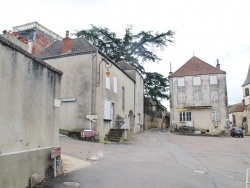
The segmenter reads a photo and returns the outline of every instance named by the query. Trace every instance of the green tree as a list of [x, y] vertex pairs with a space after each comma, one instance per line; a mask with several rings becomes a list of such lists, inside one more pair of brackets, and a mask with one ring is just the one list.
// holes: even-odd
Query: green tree
[[[155, 78], [159, 80], [159, 84], [165, 83], [164, 77], [157, 73], [146, 73], [142, 63], [147, 62], [157, 62], [161, 60], [155, 53], [158, 49], [162, 50], [169, 44], [173, 43], [172, 39], [175, 33], [171, 30], [162, 33], [150, 31], [142, 31], [137, 34], [132, 33], [133, 26], [129, 25], [125, 28], [125, 33], [122, 39], [118, 37], [117, 33], [111, 31], [107, 28], [97, 27], [92, 24], [90, 29], [78, 31], [75, 35], [78, 37], [84, 36], [88, 40], [95, 46], [104, 53], [112, 60], [115, 62], [120, 62], [118, 61], [124, 60], [128, 62], [133, 66], [144, 76], [145, 82], [145, 88], [146, 90], [150, 88], [150, 91], [147, 90], [148, 96], [158, 99], [166, 98], [165, 94], [160, 95], [160, 92], [165, 91], [160, 87], [164, 87], [164, 85], [153, 88], [149, 85], [152, 83], [148, 81], [151, 79], [147, 76], [153, 77], [151, 76], [155, 74]], [[152, 90], [158, 90], [154, 92]], [[156, 96], [152, 95], [156, 93]]]
[[144, 88], [145, 97], [149, 99], [150, 98], [156, 100], [154, 101], [158, 101], [162, 99], [169, 99], [169, 95], [167, 93], [169, 85], [168, 79], [162, 75], [156, 72], [145, 72], [146, 76], [144, 80], [145, 85]]

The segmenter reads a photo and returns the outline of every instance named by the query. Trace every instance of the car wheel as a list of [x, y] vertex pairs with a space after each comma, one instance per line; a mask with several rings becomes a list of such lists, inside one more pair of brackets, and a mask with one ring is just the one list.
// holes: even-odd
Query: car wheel
[[234, 137], [233, 133], [232, 136], [233, 137]]

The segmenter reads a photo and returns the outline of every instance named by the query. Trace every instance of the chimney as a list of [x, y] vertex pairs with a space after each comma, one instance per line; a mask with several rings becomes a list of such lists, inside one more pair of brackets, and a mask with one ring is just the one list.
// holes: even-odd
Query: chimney
[[169, 75], [173, 73], [172, 70], [171, 61], [170, 63], [170, 70]]
[[62, 45], [62, 54], [64, 54], [70, 52], [70, 51], [72, 47], [72, 40], [69, 36], [69, 31], [66, 31], [66, 36], [67, 37], [63, 38]]
[[220, 66], [218, 58], [217, 61], [216, 68], [220, 70]]

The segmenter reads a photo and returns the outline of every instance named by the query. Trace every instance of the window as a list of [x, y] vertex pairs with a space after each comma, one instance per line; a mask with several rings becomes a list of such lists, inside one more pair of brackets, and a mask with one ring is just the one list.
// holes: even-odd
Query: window
[[104, 119], [109, 120], [111, 119], [111, 102], [106, 100], [104, 102]]
[[185, 86], [184, 82], [184, 78], [178, 78], [178, 87], [181, 87]]
[[217, 122], [219, 121], [219, 111], [212, 111], [212, 121]]
[[114, 75], [114, 93], [117, 93], [117, 79]]
[[106, 89], [110, 89], [110, 77], [107, 77], [106, 75]]
[[201, 85], [201, 78], [199, 77], [193, 77], [193, 84], [194, 86]]
[[126, 88], [122, 87], [122, 110], [125, 110], [125, 89]]
[[210, 76], [210, 85], [218, 84], [217, 83], [217, 77], [215, 76]]
[[191, 112], [180, 112], [180, 122], [192, 121], [192, 117]]
[[178, 102], [181, 103], [185, 102], [185, 93], [183, 92], [179, 92], [178, 95]]
[[249, 96], [249, 88], [245, 88], [245, 96]]
[[213, 90], [212, 92], [211, 90], [211, 100], [214, 101], [218, 101], [218, 91], [217, 90]]
[[200, 90], [196, 91], [194, 93], [194, 100], [196, 101], [200, 101], [202, 97], [202, 94]]

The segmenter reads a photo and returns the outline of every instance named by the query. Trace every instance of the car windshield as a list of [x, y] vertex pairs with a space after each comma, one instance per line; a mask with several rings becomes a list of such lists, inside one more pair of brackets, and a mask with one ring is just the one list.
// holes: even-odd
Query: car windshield
[[238, 128], [234, 128], [236, 132], [237, 131], [242, 131], [242, 129], [237, 127]]

